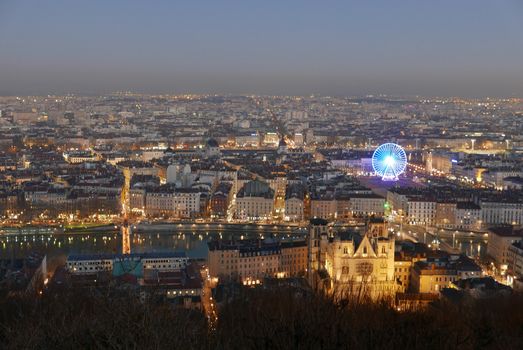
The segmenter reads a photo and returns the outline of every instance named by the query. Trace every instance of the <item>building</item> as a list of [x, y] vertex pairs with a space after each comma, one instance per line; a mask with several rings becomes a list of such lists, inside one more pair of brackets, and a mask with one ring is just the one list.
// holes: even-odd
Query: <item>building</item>
[[226, 218], [233, 198], [233, 192], [232, 190], [233, 184], [228, 182], [220, 182], [212, 194], [210, 202], [210, 212], [211, 218]]
[[132, 160], [121, 162], [116, 165], [122, 171], [125, 178], [125, 184], [127, 188], [129, 188], [132, 177], [136, 175], [143, 175], [158, 176], [158, 168], [153, 166], [152, 163]]
[[[177, 189], [172, 185], [168, 184], [160, 186], [147, 188], [145, 192], [145, 215], [150, 216], [165, 216], [179, 218], [191, 218], [196, 216], [200, 211], [200, 190], [189, 188], [181, 188]], [[133, 205], [139, 205], [141, 200], [139, 191], [131, 191], [131, 198]], [[136, 196], [135, 200], [132, 196]], [[132, 210], [135, 208], [131, 206]]]
[[435, 226], [442, 228], [453, 229], [456, 227], [456, 215], [457, 203], [450, 201], [448, 202], [437, 202], [436, 205], [434, 222]]
[[220, 155], [220, 148], [218, 143], [216, 139], [212, 138], [211, 138], [206, 142], [205, 149], [205, 156], [208, 158], [219, 157]]
[[71, 274], [76, 275], [80, 275], [95, 274], [99, 272], [111, 272], [112, 274], [114, 256], [109, 254], [104, 255], [100, 254], [96, 254], [92, 255], [70, 255], [67, 259], [66, 263], [66, 267]]
[[320, 242], [328, 237], [330, 231], [327, 220], [319, 218], [314, 218], [310, 220], [309, 228], [308, 255], [308, 266], [307, 270], [309, 283], [313, 286], [317, 286], [319, 282], [318, 277], [318, 272], [325, 269], [325, 265], [324, 252], [322, 255], [322, 250], [320, 246]]
[[208, 255], [209, 273], [212, 277], [221, 280], [237, 280], [243, 282], [254, 283], [259, 282], [265, 277], [289, 277], [303, 275], [307, 267], [307, 246], [306, 241], [291, 241], [283, 242], [270, 239], [263, 240], [250, 240], [228, 241], [220, 240], [208, 242], [209, 251]]
[[315, 194], [311, 196], [310, 205], [310, 214], [312, 218], [331, 219], [335, 219], [337, 207], [336, 202], [332, 193], [321, 193], [319, 194]]
[[523, 240], [518, 240], [520, 241], [515, 242], [508, 247], [508, 273], [515, 278], [519, 280], [523, 280]]
[[176, 271], [186, 267], [188, 263], [188, 259], [184, 253], [176, 252], [170, 253], [136, 253], [123, 255], [107, 254], [69, 255], [66, 262], [66, 269], [73, 275], [78, 275], [95, 274], [99, 272], [108, 272], [115, 276], [120, 276], [124, 274], [133, 274], [137, 277], [142, 278], [151, 271], [158, 271], [162, 272], [169, 271]]
[[521, 292], [523, 291], [523, 240], [513, 243], [508, 249], [508, 270], [509, 282], [511, 279], [514, 290]]
[[110, 281], [135, 284], [142, 297], [148, 295], [161, 296], [170, 303], [178, 307], [201, 309], [201, 301], [203, 285], [199, 268], [194, 262], [190, 262], [184, 253], [172, 252], [164, 253], [137, 253], [121, 255], [106, 254], [90, 255], [70, 255], [66, 262], [66, 269], [74, 285], [82, 286], [103, 285], [109, 285]]
[[517, 229], [512, 226], [505, 226], [501, 227], [496, 227], [489, 229], [489, 239], [487, 247], [487, 253], [494, 261], [496, 265], [501, 271], [503, 275], [509, 267], [510, 260], [509, 249], [514, 243], [520, 242], [523, 238], [523, 229]]
[[476, 204], [472, 202], [458, 202], [456, 206], [455, 213], [455, 228], [462, 230], [479, 230], [481, 227], [481, 208]]
[[281, 252], [279, 270], [277, 277], [286, 277], [305, 276], [307, 269], [307, 261], [308, 251], [307, 242], [304, 240], [293, 240], [289, 241], [281, 242]]
[[251, 220], [255, 221], [266, 220], [270, 220], [273, 216], [275, 196], [275, 191], [270, 187], [268, 183], [257, 180], [253, 180], [248, 182], [241, 188], [236, 197], [236, 205], [235, 218], [242, 220]]
[[463, 255], [449, 256], [446, 253], [436, 257], [429, 257], [424, 261], [418, 261], [413, 264], [410, 287], [410, 292], [425, 294], [423, 293], [438, 294], [443, 288], [449, 288], [453, 282], [466, 278], [481, 277], [482, 269], [469, 258]]
[[502, 193], [494, 195], [488, 195], [482, 198], [480, 198], [477, 204], [481, 207], [481, 218], [482, 224], [486, 226], [503, 225], [523, 225], [523, 198], [520, 193], [514, 191], [512, 196], [505, 193]]
[[407, 219], [410, 224], [415, 225], [428, 225], [430, 226], [434, 224], [436, 215], [436, 202], [431, 200], [420, 198], [412, 198], [408, 201], [407, 212]]
[[380, 217], [384, 215], [385, 207], [385, 198], [375, 194], [350, 194], [350, 204], [351, 212], [353, 216], [376, 216]]
[[425, 156], [426, 160], [425, 165], [428, 172], [434, 172], [438, 173], [447, 174], [451, 173], [453, 161], [453, 155], [448, 153], [444, 153], [428, 152]]
[[284, 217], [285, 221], [302, 221], [304, 218], [304, 209], [305, 193], [305, 189], [303, 185], [297, 184], [288, 184], [285, 193], [285, 206]]
[[411, 270], [415, 262], [420, 261], [426, 261], [427, 256], [430, 252], [428, 247], [424, 244], [420, 243], [416, 243], [409, 241], [396, 241], [395, 249], [396, 247], [394, 262], [395, 260], [394, 270], [395, 278], [397, 285], [397, 291], [401, 293], [405, 293], [410, 291], [410, 284], [412, 276]]
[[507, 177], [503, 179], [503, 189], [506, 190], [523, 190], [523, 177], [519, 176], [513, 177], [514, 176], [510, 177]]
[[513, 291], [510, 287], [498, 282], [493, 277], [487, 276], [489, 277], [477, 277], [458, 280], [451, 283], [449, 287], [442, 290], [441, 295], [448, 300], [459, 302], [465, 299], [470, 299], [481, 300], [490, 298], [503, 297], [509, 296]]
[[146, 190], [143, 188], [136, 187], [129, 190], [129, 207], [132, 213], [138, 214], [141, 215], [145, 215], [146, 195]]
[[389, 296], [396, 292], [396, 285], [394, 273], [394, 254], [395, 250], [394, 243], [394, 237], [389, 236], [383, 221], [369, 222], [364, 232], [352, 231], [336, 231], [329, 229], [325, 220], [317, 219], [312, 219], [309, 229], [309, 282], [315, 288], [322, 288], [338, 296], [355, 295], [367, 295], [373, 298]]
[[63, 153], [64, 160], [69, 163], [74, 164], [82, 163], [87, 162], [93, 162], [99, 160], [99, 157], [95, 154], [89, 151], [67, 151]]
[[170, 304], [179, 307], [187, 309], [202, 309], [203, 284], [202, 279], [198, 265], [194, 263], [189, 263], [181, 266], [179, 269], [161, 270], [154, 270], [148, 273], [141, 283], [141, 289], [147, 294], [163, 295]]

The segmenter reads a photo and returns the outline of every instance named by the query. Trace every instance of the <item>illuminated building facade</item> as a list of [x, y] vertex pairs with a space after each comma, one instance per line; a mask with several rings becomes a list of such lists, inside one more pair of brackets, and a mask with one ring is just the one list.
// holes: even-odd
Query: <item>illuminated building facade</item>
[[246, 283], [260, 283], [264, 277], [288, 277], [304, 275], [307, 267], [307, 242], [302, 240], [281, 242], [270, 239], [265, 240], [213, 241], [208, 243], [209, 249], [208, 257], [209, 271], [210, 276], [222, 280], [237, 280]]
[[372, 220], [368, 223], [365, 232], [333, 230], [327, 225], [327, 221], [319, 219], [312, 219], [309, 229], [309, 271], [308, 275], [310, 284], [315, 288], [324, 288], [336, 295], [342, 296], [351, 295], [366, 295], [372, 298], [394, 295], [396, 287], [394, 270], [395, 264], [394, 260], [395, 242], [393, 237], [388, 234], [383, 221], [377, 220]]

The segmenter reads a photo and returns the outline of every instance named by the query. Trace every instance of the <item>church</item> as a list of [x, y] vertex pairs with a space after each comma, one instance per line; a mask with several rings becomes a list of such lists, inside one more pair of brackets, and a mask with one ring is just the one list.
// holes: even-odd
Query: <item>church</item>
[[318, 290], [323, 290], [338, 297], [355, 296], [366, 296], [374, 299], [393, 296], [396, 290], [396, 284], [394, 276], [394, 258], [395, 244], [394, 237], [388, 233], [385, 222], [381, 219], [369, 219], [364, 230], [340, 228], [330, 226], [326, 220], [320, 219], [311, 219], [309, 231], [308, 279], [311, 286]]

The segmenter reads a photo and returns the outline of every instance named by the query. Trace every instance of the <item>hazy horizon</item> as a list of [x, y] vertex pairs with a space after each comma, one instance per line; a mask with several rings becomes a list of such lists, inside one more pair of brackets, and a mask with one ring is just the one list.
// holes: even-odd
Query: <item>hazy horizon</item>
[[409, 0], [394, 2], [382, 0], [371, 2], [335, 1], [323, 3], [308, 1], [268, 1], [252, 4], [240, 1], [196, 1], [192, 2], [158, 1], [151, 3], [132, 1], [24, 1], [0, 1], [0, 95], [40, 95], [68, 93], [98, 95], [120, 90], [129, 90], [141, 93], [250, 94], [263, 95], [307, 95], [356, 96], [384, 94], [402, 96], [523, 97], [523, 4], [515, 0], [442, 1], [427, 3]]

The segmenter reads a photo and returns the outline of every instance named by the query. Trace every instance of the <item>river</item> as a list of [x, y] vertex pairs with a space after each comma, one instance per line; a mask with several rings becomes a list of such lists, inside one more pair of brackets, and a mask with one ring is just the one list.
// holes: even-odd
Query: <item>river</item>
[[[284, 239], [304, 237], [306, 229], [293, 226], [279, 225], [261, 225], [249, 224], [245, 225], [229, 224], [151, 224], [134, 226], [131, 238], [131, 248], [132, 252], [184, 251], [191, 258], [201, 259], [207, 257], [207, 242], [214, 238], [233, 239], [263, 238], [273, 236]], [[119, 229], [109, 227], [64, 233], [62, 230], [40, 227], [38, 228], [12, 229], [1, 229], [0, 240], [0, 258], [4, 259], [13, 258], [22, 258], [33, 252], [47, 254], [49, 260], [65, 261], [66, 257], [71, 254], [115, 253], [121, 252], [121, 235]], [[454, 243], [454, 247], [470, 257], [483, 257], [486, 252], [486, 240], [476, 238], [458, 237]], [[448, 243], [452, 247], [452, 238], [438, 238]]]
[[[131, 252], [185, 251], [190, 258], [207, 258], [207, 241], [215, 238], [232, 239], [264, 238], [272, 236], [284, 239], [304, 237], [305, 229], [292, 226], [276, 225], [186, 224], [173, 224], [169, 225], [144, 225], [134, 226], [131, 238]], [[59, 258], [63, 259], [70, 254], [117, 253], [121, 251], [121, 235], [119, 229], [109, 227], [64, 233], [61, 229], [43, 228], [4, 229], [0, 238], [0, 258], [4, 259], [13, 257], [21, 258], [32, 252], [46, 253], [49, 259]]]

